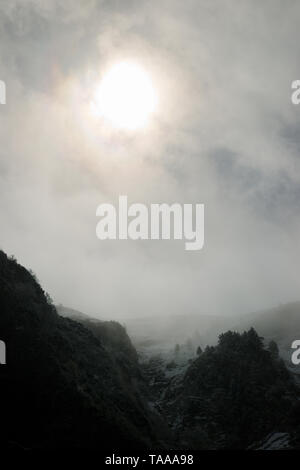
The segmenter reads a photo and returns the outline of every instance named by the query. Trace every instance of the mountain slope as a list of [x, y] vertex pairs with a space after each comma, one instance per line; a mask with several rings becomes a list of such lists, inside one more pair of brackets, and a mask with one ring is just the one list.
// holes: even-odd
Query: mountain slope
[[[153, 446], [164, 447], [157, 435], [165, 433], [159, 419], [149, 407], [141, 392], [143, 385], [134, 351], [129, 339], [123, 330], [114, 325], [114, 329], [119, 331], [119, 339], [108, 340], [112, 326], [103, 324], [96, 334], [81, 324], [69, 319], [60, 317], [32, 274], [0, 251], [0, 337], [7, 344], [7, 365], [0, 368], [0, 378], [2, 401], [7, 404], [6, 416], [2, 416], [1, 428], [6, 430], [1, 444], [22, 448], [69, 447], [113, 448], [116, 443], [120, 447], [144, 448]], [[128, 359], [124, 349], [124, 342], [130, 351]], [[119, 344], [123, 344], [123, 353], [120, 357]], [[162, 433], [157, 432], [157, 428], [163, 429]]]
[[[175, 374], [171, 362], [163, 371], [159, 361], [148, 364], [148, 370], [139, 363], [137, 354], [123, 326], [115, 322], [98, 321], [81, 314], [76, 321], [65, 316], [70, 315], [75, 318], [77, 313], [60, 307], [58, 311], [65, 317], [59, 315], [33, 274], [0, 251], [0, 338], [7, 344], [7, 365], [0, 367], [1, 428], [3, 432], [0, 443], [6, 447], [31, 449], [44, 448], [139, 449], [212, 449], [271, 448], [275, 446], [300, 449], [300, 417], [299, 392], [291, 375], [278, 355], [276, 346], [267, 350], [258, 334], [252, 329], [242, 334], [230, 331], [221, 335], [216, 346], [208, 348], [195, 359], [191, 359]], [[171, 432], [165, 421], [171, 426]]]
[[181, 384], [169, 387], [162, 404], [180, 440], [189, 448], [200, 449], [244, 449], [271, 433], [294, 432], [294, 441], [300, 434], [298, 419], [300, 410], [298, 397], [299, 392], [291, 375], [280, 358], [264, 348], [262, 341], [253, 328], [241, 334], [230, 331], [221, 335], [217, 346], [207, 348], [191, 365], [184, 376]]

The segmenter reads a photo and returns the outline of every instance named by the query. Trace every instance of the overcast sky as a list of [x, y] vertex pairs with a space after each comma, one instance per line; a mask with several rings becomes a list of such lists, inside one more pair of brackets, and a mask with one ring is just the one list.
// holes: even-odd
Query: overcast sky
[[[7, 105], [0, 105], [0, 247], [36, 273], [42, 285], [55, 301], [101, 318], [115, 318], [188, 313], [243, 313], [299, 299], [300, 181], [300, 108], [291, 103], [291, 81], [300, 78], [299, 34], [300, 2], [296, 0], [225, 1], [203, 0], [83, 0], [5, 0], [0, 3], [0, 77], [7, 85]], [[156, 203], [205, 203], [205, 248], [200, 251], [185, 251], [183, 241], [101, 241], [96, 238], [96, 207], [103, 202], [116, 203], [120, 194], [128, 195], [129, 202]], [[159, 97], [158, 110], [143, 131], [125, 133], [109, 127], [89, 114], [89, 104], [96, 86], [110, 64], [132, 59], [144, 68], [151, 78]]]

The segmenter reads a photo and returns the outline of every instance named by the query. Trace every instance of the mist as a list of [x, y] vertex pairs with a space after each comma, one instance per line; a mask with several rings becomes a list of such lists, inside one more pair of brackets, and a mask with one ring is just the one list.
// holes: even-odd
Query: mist
[[[259, 2], [209, 1], [146, 1], [29, 1], [14, 0], [0, 6], [0, 79], [6, 83], [6, 104], [0, 106], [0, 203], [1, 225], [0, 248], [34, 271], [43, 286], [55, 302], [100, 318], [119, 319], [184, 315], [239, 315], [299, 299], [299, 204], [300, 188], [299, 137], [300, 109], [291, 103], [291, 82], [299, 77], [298, 28], [300, 4], [293, 0], [286, 5], [276, 0]], [[203, 250], [188, 252], [182, 249], [182, 241], [126, 240], [100, 241], [96, 236], [96, 207], [102, 203], [116, 204], [121, 193], [127, 195], [129, 203], [200, 203], [205, 205], [205, 244]], [[151, 76], [159, 97], [159, 110], [144, 131], [129, 134], [113, 129], [89, 115], [89, 104], [93, 91], [108, 66], [124, 58], [139, 61]]]

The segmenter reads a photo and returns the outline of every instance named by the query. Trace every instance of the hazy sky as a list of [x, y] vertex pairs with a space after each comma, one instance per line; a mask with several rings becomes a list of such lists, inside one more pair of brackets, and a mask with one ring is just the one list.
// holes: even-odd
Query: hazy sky
[[[299, 299], [300, 181], [300, 108], [291, 103], [291, 81], [300, 78], [299, 34], [300, 4], [298, 0], [281, 1], [147, 0], [4, 0], [0, 4], [0, 77], [7, 85], [7, 105], [0, 105], [0, 247], [36, 273], [42, 285], [55, 301], [100, 317], [113, 318], [182, 313], [241, 313]], [[127, 194], [130, 202], [155, 203], [205, 203], [205, 248], [197, 252], [185, 252], [183, 241], [101, 241], [96, 238], [96, 208], [102, 202], [117, 202], [119, 194]], [[132, 59], [144, 68], [151, 78], [159, 97], [158, 111], [144, 130], [129, 133], [118, 131], [89, 113], [89, 105], [99, 81], [111, 64]]]

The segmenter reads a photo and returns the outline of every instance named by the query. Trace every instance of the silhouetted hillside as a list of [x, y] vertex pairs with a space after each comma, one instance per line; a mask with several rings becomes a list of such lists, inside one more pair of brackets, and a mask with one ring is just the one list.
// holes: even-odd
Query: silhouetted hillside
[[[284, 364], [272, 347], [271, 351], [265, 349], [261, 339], [253, 329], [241, 334], [230, 331], [221, 335], [217, 347], [209, 347], [192, 363], [179, 387], [170, 387], [164, 398], [164, 404], [170, 419], [174, 421], [178, 437], [189, 448], [235, 449], [246, 448], [270, 433], [297, 430], [295, 423], [299, 416], [298, 395], [299, 391]], [[296, 433], [291, 440], [296, 439]]]
[[94, 327], [90, 325], [86, 327], [79, 323], [59, 316], [33, 275], [15, 261], [0, 251], [0, 336], [7, 344], [7, 365], [0, 368], [2, 403], [6, 403], [7, 416], [1, 415], [1, 426], [5, 431], [4, 444], [24, 448], [55, 447], [76, 447], [112, 448], [117, 443], [118, 447], [139, 447], [162, 446], [157, 435], [162, 435], [157, 429], [164, 430], [157, 415], [151, 411], [142, 395], [143, 380], [139, 369], [135, 352], [123, 328], [115, 323], [103, 323]]
[[300, 448], [300, 421], [299, 390], [278, 354], [277, 345], [273, 342], [267, 350], [254, 328], [242, 334], [230, 331], [220, 336], [217, 346], [206, 348], [204, 352], [199, 348], [197, 357], [179, 357], [176, 347], [171, 360], [166, 365], [160, 357], [154, 355], [141, 363], [123, 325], [113, 321], [107, 322], [96, 320], [72, 310], [59, 306], [59, 315], [33, 274], [0, 251], [0, 338], [7, 344], [7, 365], [0, 367], [1, 413], [1, 429], [6, 431], [1, 444], [14, 448], [31, 448], [156, 449], [189, 449], [288, 448]]
[[103, 321], [92, 318], [78, 311], [61, 306], [57, 306], [57, 310], [58, 314], [64, 317], [70, 318], [80, 323], [93, 332], [96, 337], [99, 337], [108, 350], [116, 357], [122, 357], [124, 354], [126, 358], [131, 360], [132, 364], [137, 364], [138, 356], [136, 350], [133, 346], [124, 326], [115, 321]]

